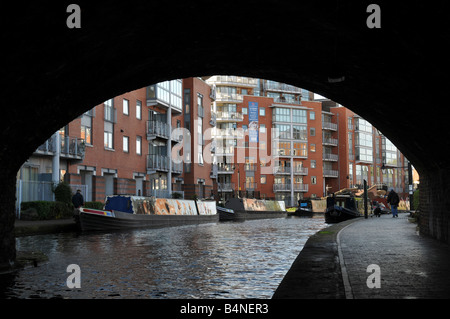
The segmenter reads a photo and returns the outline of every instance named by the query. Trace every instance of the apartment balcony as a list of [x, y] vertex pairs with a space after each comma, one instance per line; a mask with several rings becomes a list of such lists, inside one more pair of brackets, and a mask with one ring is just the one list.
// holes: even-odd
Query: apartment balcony
[[[182, 113], [182, 97], [174, 93], [177, 89], [175, 83], [179, 80], [172, 80], [151, 85], [147, 87], [146, 106], [158, 106], [165, 109], [171, 108], [171, 112], [177, 115]], [[179, 85], [181, 86], [181, 82]]]
[[173, 129], [171, 136], [170, 134], [171, 140], [174, 143], [180, 143], [183, 139], [183, 132], [179, 132], [181, 131], [179, 129], [177, 134], [174, 133], [176, 129], [174, 131]]
[[238, 76], [216, 76], [214, 83], [217, 85], [224, 85], [240, 87], [254, 88], [257, 87], [257, 79]]
[[334, 138], [323, 137], [322, 142], [323, 145], [333, 146], [337, 146], [338, 144], [338, 139]]
[[176, 164], [173, 160], [172, 162], [172, 174], [182, 174], [183, 172], [183, 162], [177, 163]]
[[241, 129], [228, 128], [222, 129], [218, 128], [214, 128], [212, 132], [212, 138], [219, 139], [233, 139], [237, 138], [240, 139], [244, 137], [244, 131]]
[[335, 123], [328, 122], [324, 121], [323, 123], [322, 121], [322, 129], [334, 131], [337, 131], [337, 124]]
[[336, 178], [338, 177], [338, 170], [325, 170], [324, 168], [323, 173], [323, 177], [327, 177]]
[[213, 164], [211, 165], [210, 178], [217, 178], [218, 176], [218, 166], [217, 164]]
[[292, 185], [290, 184], [273, 184], [273, 191], [276, 192], [284, 192], [288, 191], [290, 192], [292, 188]]
[[211, 117], [210, 122], [209, 122], [211, 126], [216, 126], [217, 122], [217, 113], [212, 111], [211, 112]]
[[235, 189], [235, 183], [218, 183], [218, 191], [221, 192], [233, 192]]
[[307, 157], [307, 151], [302, 149], [296, 149], [290, 150], [282, 149], [276, 150], [278, 149], [274, 149], [273, 153], [275, 158], [284, 157], [304, 158], [306, 159]]
[[277, 103], [290, 104], [301, 105], [300, 96], [298, 98], [294, 98], [278, 97], [274, 98], [274, 104]]
[[288, 84], [276, 82], [268, 82], [264, 83], [264, 89], [268, 91], [272, 91], [288, 93], [292, 93], [301, 94], [301, 88], [296, 87]]
[[290, 175], [291, 173], [291, 167], [283, 166], [275, 166], [273, 169], [273, 174], [276, 175]]
[[234, 174], [235, 170], [235, 166], [230, 164], [225, 164], [227, 165], [219, 165], [217, 166], [217, 170], [218, 174]]
[[338, 161], [338, 155], [336, 154], [323, 153], [323, 160], [326, 161], [336, 161], [334, 162]]
[[[74, 137], [64, 136], [60, 136], [60, 157], [63, 158], [68, 159], [83, 160], [85, 155], [85, 144], [84, 139]], [[36, 149], [34, 153], [36, 155], [42, 155], [55, 156], [56, 148], [54, 135], [53, 135]]]
[[221, 93], [217, 92], [216, 97], [216, 102], [238, 103], [244, 102], [243, 101], [243, 95], [235, 93]]
[[218, 156], [233, 156], [234, 154], [234, 148], [233, 146], [225, 147], [218, 146], [217, 148], [216, 146], [215, 155]]
[[217, 122], [239, 122], [243, 121], [244, 116], [242, 113], [234, 112], [217, 112]]
[[147, 174], [151, 174], [157, 171], [168, 172], [169, 170], [169, 164], [168, 157], [163, 155], [159, 155], [149, 154], [147, 156]]
[[147, 131], [146, 129], [147, 136], [147, 140], [151, 140], [156, 138], [160, 138], [167, 139], [170, 137], [169, 126], [167, 123], [151, 120], [153, 121], [148, 120], [150, 121], [147, 121]]
[[294, 167], [293, 170], [294, 175], [304, 175], [304, 176], [308, 175], [308, 168], [302, 167]]
[[308, 184], [295, 184], [294, 182], [293, 186], [294, 192], [308, 192], [309, 186], [308, 188]]

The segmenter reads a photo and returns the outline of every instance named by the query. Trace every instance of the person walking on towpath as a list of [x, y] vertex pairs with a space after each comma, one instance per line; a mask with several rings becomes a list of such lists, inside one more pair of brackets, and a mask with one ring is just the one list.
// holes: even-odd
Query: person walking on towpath
[[387, 203], [389, 203], [391, 207], [391, 211], [393, 215], [393, 218], [398, 217], [398, 212], [397, 208], [400, 201], [398, 194], [391, 188], [391, 190], [387, 198]]
[[72, 202], [74, 206], [75, 209], [79, 209], [80, 207], [84, 205], [84, 199], [81, 193], [81, 190], [77, 190], [76, 194], [72, 196]]

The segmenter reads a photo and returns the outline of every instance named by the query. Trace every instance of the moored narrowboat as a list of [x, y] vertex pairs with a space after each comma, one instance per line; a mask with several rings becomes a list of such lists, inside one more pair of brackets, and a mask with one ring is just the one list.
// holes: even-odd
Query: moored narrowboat
[[338, 223], [350, 219], [356, 218], [362, 216], [358, 209], [357, 204], [353, 196], [349, 195], [335, 195], [327, 197], [327, 207], [325, 213], [325, 223]]
[[219, 217], [217, 213], [215, 201], [201, 201], [159, 198], [137, 196], [117, 195], [107, 196], [105, 205], [103, 210], [84, 208], [79, 208], [79, 215], [76, 219], [81, 230], [106, 230], [147, 227], [148, 228], [156, 228], [194, 224], [216, 222], [218, 221]]

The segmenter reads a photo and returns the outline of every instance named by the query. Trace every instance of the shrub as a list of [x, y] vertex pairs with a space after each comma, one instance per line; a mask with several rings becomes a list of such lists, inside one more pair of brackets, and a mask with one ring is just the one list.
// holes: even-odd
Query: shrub
[[73, 206], [63, 202], [58, 201], [54, 202], [50, 201], [33, 201], [29, 202], [21, 202], [21, 213], [22, 219], [35, 220], [63, 219], [73, 217]]
[[54, 190], [55, 196], [55, 200], [58, 201], [70, 204], [72, 199], [72, 191], [69, 185], [65, 182], [61, 182], [56, 186]]
[[101, 202], [97, 201], [93, 201], [89, 202], [85, 202], [84, 206], [83, 207], [95, 209], [102, 210], [104, 206], [105, 205]]

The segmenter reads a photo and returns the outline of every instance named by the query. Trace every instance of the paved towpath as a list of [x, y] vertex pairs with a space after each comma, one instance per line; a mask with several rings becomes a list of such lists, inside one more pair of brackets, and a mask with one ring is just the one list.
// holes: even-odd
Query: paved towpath
[[430, 238], [420, 236], [416, 230], [417, 225], [408, 221], [409, 213], [400, 213], [398, 218], [387, 215], [365, 219], [361, 218], [336, 224], [321, 231], [310, 238], [273, 296], [276, 299], [304, 298], [335, 299], [367, 299], [371, 298], [392, 299], [409, 299], [450, 298], [450, 246]]
[[[350, 224], [340, 231], [338, 235], [338, 244], [341, 255], [341, 267], [344, 261], [343, 275], [347, 298], [384, 298], [388, 299], [407, 298], [450, 298], [450, 247], [433, 239], [419, 236], [415, 224], [408, 221], [408, 214], [400, 213], [398, 218], [394, 218], [390, 215], [383, 215], [379, 218], [362, 219]], [[379, 266], [379, 272], [375, 270], [376, 266], [372, 266], [368, 269], [369, 265], [375, 265]], [[369, 285], [374, 287], [369, 289], [367, 281], [370, 275]], [[379, 283], [380, 288], [374, 284]], [[346, 274], [348, 279], [346, 283]]]

